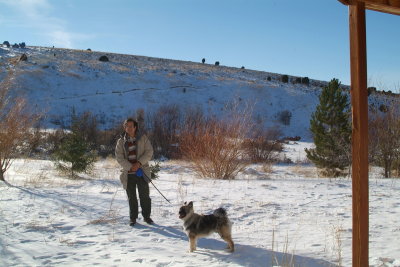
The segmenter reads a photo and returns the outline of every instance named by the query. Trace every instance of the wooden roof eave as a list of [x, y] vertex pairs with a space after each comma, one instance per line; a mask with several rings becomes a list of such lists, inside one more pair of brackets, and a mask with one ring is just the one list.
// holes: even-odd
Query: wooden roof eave
[[395, 15], [400, 15], [400, 0], [337, 0], [346, 5], [352, 5], [358, 2], [359, 3], [364, 3], [366, 9], [376, 11], [387, 13]]

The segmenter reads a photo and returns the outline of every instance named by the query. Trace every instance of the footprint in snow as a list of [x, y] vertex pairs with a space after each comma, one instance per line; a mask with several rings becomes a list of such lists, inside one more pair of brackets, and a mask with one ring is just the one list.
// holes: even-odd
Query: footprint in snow
[[143, 234], [139, 234], [139, 236], [143, 237], [147, 237], [151, 235], [148, 233], [141, 233]]

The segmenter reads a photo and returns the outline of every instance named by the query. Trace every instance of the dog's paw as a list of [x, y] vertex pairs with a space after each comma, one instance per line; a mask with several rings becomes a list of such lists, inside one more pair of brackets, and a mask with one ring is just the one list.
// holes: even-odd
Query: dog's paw
[[232, 248], [228, 246], [227, 245], [226, 250], [229, 252], [234, 252], [234, 248]]

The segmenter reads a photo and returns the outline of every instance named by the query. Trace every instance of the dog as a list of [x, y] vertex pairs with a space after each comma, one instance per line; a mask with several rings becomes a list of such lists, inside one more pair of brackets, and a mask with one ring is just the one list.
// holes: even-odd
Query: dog
[[192, 201], [188, 203], [188, 205], [186, 201], [183, 206], [180, 207], [179, 214], [179, 218], [183, 220], [183, 227], [186, 232], [189, 239], [189, 246], [190, 244], [189, 252], [193, 252], [196, 248], [197, 240], [198, 238], [207, 236], [215, 232], [219, 234], [223, 240], [227, 242], [229, 251], [232, 252], [234, 251], [234, 243], [231, 236], [231, 230], [232, 224], [227, 216], [227, 213], [225, 209], [221, 208], [216, 209], [213, 214], [207, 215], [198, 214], [194, 212], [193, 205]]

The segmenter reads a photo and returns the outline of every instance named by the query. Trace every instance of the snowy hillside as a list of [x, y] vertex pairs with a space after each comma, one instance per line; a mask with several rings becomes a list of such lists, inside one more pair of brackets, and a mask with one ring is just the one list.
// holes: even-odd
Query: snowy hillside
[[[289, 83], [283, 83], [281, 74], [206, 64], [130, 55], [126, 55], [78, 50], [36, 47], [30, 47], [23, 49], [2, 47], [0, 51], [0, 78], [3, 78], [10, 69], [15, 70], [14, 93], [26, 96], [34, 108], [46, 112], [45, 126], [56, 127], [68, 118], [73, 108], [79, 113], [89, 111], [96, 115], [104, 128], [110, 127], [138, 109], [144, 109], [148, 114], [162, 105], [177, 104], [183, 110], [188, 107], [200, 107], [206, 112], [218, 115], [228, 102], [239, 101], [254, 106], [253, 115], [255, 120], [269, 126], [280, 126], [285, 136], [301, 136], [303, 140], [310, 140], [309, 127], [310, 114], [315, 110], [320, 90], [328, 82], [311, 80], [309, 85], [294, 82], [298, 77], [289, 77]], [[278, 119], [281, 112], [291, 112], [290, 124], [285, 125]], [[100, 57], [106, 55], [109, 62], [98, 61]], [[22, 54], [27, 54], [27, 61], [19, 61]], [[373, 97], [369, 100], [373, 103], [382, 101]]]
[[[183, 110], [187, 107], [200, 107], [207, 112], [218, 114], [227, 102], [236, 100], [254, 105], [253, 117], [269, 126], [279, 125], [287, 136], [300, 136], [305, 140], [309, 139], [309, 116], [315, 107], [322, 82], [310, 80], [310, 86], [290, 83], [295, 77], [290, 77], [289, 83], [282, 83], [280, 74], [205, 64], [137, 56], [75, 50], [34, 47], [24, 49], [0, 48], [0, 78], [5, 76], [8, 68], [15, 69], [16, 77], [14, 87], [17, 93], [25, 95], [33, 105], [47, 112], [47, 126], [52, 127], [56, 126], [70, 114], [73, 107], [78, 112], [90, 111], [97, 116], [105, 128], [142, 107], [148, 113], [163, 104], [178, 104]], [[283, 125], [276, 116], [283, 111], [289, 111], [292, 115], [290, 125]], [[28, 56], [27, 61], [18, 61], [23, 52]], [[106, 55], [110, 61], [106, 62], [99, 61], [101, 55]]]

